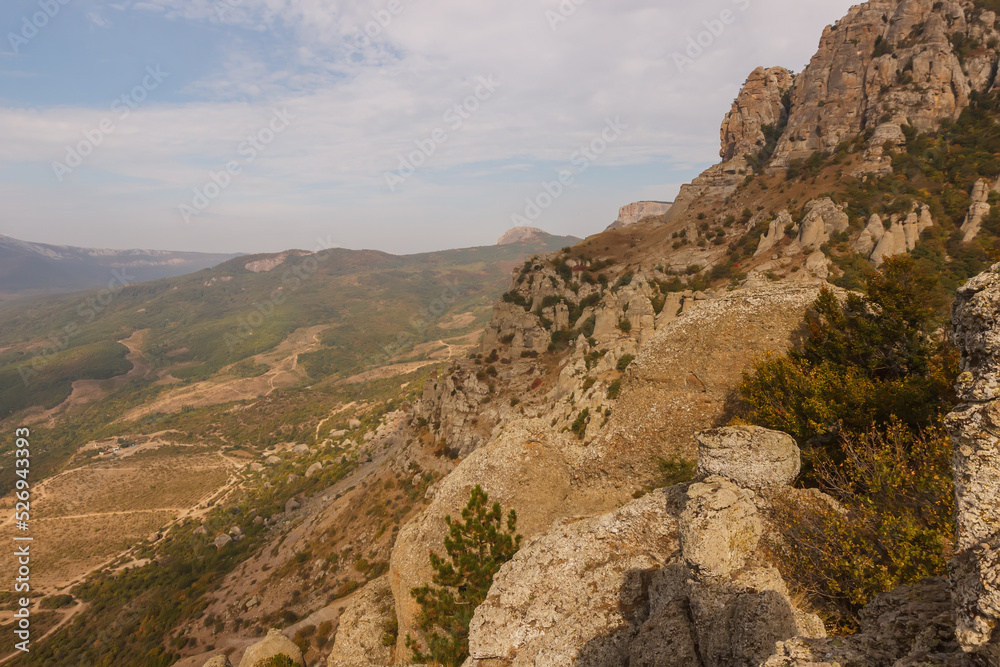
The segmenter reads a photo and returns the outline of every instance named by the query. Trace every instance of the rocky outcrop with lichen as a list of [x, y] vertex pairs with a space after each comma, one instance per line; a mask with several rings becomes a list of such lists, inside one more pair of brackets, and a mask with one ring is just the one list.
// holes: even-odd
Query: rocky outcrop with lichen
[[783, 67], [767, 68], [759, 67], [751, 73], [723, 122], [721, 130], [722, 146], [720, 156], [726, 162], [759, 155], [768, 148], [767, 143], [772, 138], [778, 136], [788, 121], [787, 97], [794, 82], [794, 75]]
[[[774, 462], [776, 480], [786, 479], [791, 459], [798, 466], [798, 451], [783, 434], [737, 427], [706, 434], [707, 447], [717, 453], [721, 447], [750, 453], [745, 465], [727, 466], [726, 475], [703, 476], [694, 483], [656, 491], [611, 513], [586, 519], [565, 519], [529, 541], [499, 573], [486, 601], [478, 608], [469, 633], [472, 665], [662, 665], [718, 667], [757, 666], [771, 654], [775, 642], [798, 636], [825, 637], [821, 621], [796, 607], [782, 578], [760, 548], [760, 537], [766, 529], [760, 508], [769, 505], [769, 494], [749, 487], [758, 486], [769, 462]], [[778, 480], [770, 489], [783, 487]]]
[[392, 656], [392, 647], [386, 645], [384, 638], [395, 618], [394, 605], [391, 587], [387, 577], [383, 576], [368, 583], [351, 601], [342, 614], [339, 621], [340, 628], [335, 637], [335, 641], [327, 660], [327, 667], [375, 667], [390, 664]]
[[959, 380], [959, 394], [964, 403], [949, 415], [947, 423], [955, 444], [954, 456], [958, 533], [952, 576], [954, 587], [958, 639], [964, 647], [1000, 662], [1000, 511], [996, 501], [1000, 496], [1000, 438], [997, 434], [1000, 423], [1000, 326], [1000, 264], [971, 280], [959, 290], [953, 313], [953, 339], [962, 354], [962, 374]]
[[284, 655], [290, 659], [294, 665], [305, 667], [305, 663], [301, 651], [296, 644], [289, 639], [279, 630], [272, 628], [264, 639], [247, 648], [240, 662], [238, 667], [256, 667], [260, 664], [272, 658]]

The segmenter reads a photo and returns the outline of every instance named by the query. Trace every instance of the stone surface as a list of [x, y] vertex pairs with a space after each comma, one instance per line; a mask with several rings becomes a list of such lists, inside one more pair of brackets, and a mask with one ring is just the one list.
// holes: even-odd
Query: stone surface
[[498, 660], [510, 665], [550, 666], [575, 664], [608, 665], [626, 664], [631, 637], [644, 620], [646, 590], [653, 574], [679, 557], [676, 514], [681, 497], [676, 491], [654, 492], [609, 515], [558, 525], [545, 535], [528, 541], [514, 558], [501, 569], [485, 602], [478, 608], [470, 630], [470, 653], [475, 665]]
[[226, 534], [219, 534], [212, 543], [220, 550], [229, 544], [233, 541], [232, 537]]
[[731, 111], [726, 115], [721, 128], [722, 149], [719, 154], [725, 162], [757, 153], [765, 147], [764, 127], [781, 128], [787, 121], [788, 111], [784, 105], [783, 97], [792, 87], [794, 80], [792, 73], [781, 67], [767, 68], [759, 67], [751, 73], [733, 104]]
[[1000, 623], [1000, 508], [997, 501], [1000, 496], [1000, 378], [1000, 265], [995, 265], [959, 289], [952, 315], [952, 338], [961, 353], [962, 372], [958, 385], [959, 397], [965, 402], [948, 415], [946, 424], [954, 443], [953, 461], [956, 491], [957, 541], [951, 574], [956, 608], [956, 632], [960, 643], [966, 648], [1000, 661], [1000, 638], [996, 630]]
[[823, 639], [798, 638], [777, 642], [774, 654], [763, 663], [765, 667], [923, 667], [927, 666], [964, 667], [994, 664], [979, 662], [975, 656], [965, 653], [956, 641], [952, 616], [952, 602], [947, 579], [927, 579], [914, 586], [903, 587], [878, 597], [860, 612], [861, 631], [854, 636]]
[[327, 661], [328, 667], [381, 667], [390, 663], [392, 656], [392, 649], [383, 644], [384, 625], [394, 617], [392, 592], [387, 575], [370, 582], [353, 598], [340, 617], [339, 626], [334, 643]]
[[[967, 106], [972, 90], [984, 91], [991, 83], [991, 73], [984, 75], [982, 67], [970, 61], [967, 75], [949, 38], [957, 32], [986, 44], [997, 34], [995, 25], [971, 19], [980, 14], [971, 1], [934, 3], [930, 0], [874, 0], [851, 8], [845, 17], [824, 31], [818, 51], [804, 71], [796, 77], [788, 123], [775, 152], [772, 167], [785, 168], [795, 158], [806, 158], [817, 150], [834, 151], [839, 143], [857, 136], [867, 127], [880, 128], [887, 123], [898, 125], [908, 122], [922, 130], [934, 129], [942, 119], [954, 119]], [[884, 144], [887, 139], [897, 144], [898, 136], [890, 128], [875, 136]], [[986, 62], [996, 62], [996, 48], [992, 46], [981, 54]], [[879, 164], [882, 154], [871, 156]]]
[[278, 629], [271, 629], [263, 640], [249, 647], [245, 652], [238, 667], [256, 667], [261, 662], [273, 657], [283, 654], [292, 659], [295, 665], [305, 667], [305, 663], [300, 649]]
[[221, 655], [210, 658], [206, 663], [204, 663], [203, 667], [233, 667], [228, 657], [224, 655]]
[[703, 475], [720, 475], [743, 487], [756, 489], [778, 485], [790, 485], [798, 475], [801, 468], [800, 451], [793, 438], [787, 434], [755, 426], [737, 426], [704, 431], [696, 435], [699, 444], [698, 459], [698, 474]]
[[692, 570], [703, 576], [710, 577], [726, 576], [743, 567], [756, 549], [763, 531], [763, 527], [755, 505], [741, 489], [722, 477], [710, 477], [703, 483], [692, 484], [687, 490], [687, 500], [681, 519], [680, 541], [683, 557]]
[[631, 203], [620, 208], [618, 219], [608, 227], [606, 231], [610, 231], [635, 224], [646, 218], [663, 215], [669, 211], [673, 204], [672, 202], [643, 201]]
[[991, 210], [991, 206], [988, 202], [990, 191], [990, 183], [984, 179], [979, 179], [974, 185], [970, 197], [971, 202], [969, 211], [961, 227], [961, 231], [963, 235], [963, 242], [967, 243], [977, 236], [981, 228], [982, 222]]
[[800, 223], [798, 241], [801, 248], [817, 249], [830, 241], [832, 234], [847, 230], [849, 226], [849, 218], [843, 211], [843, 207], [836, 204], [829, 198], [810, 201], [806, 205], [806, 215]]

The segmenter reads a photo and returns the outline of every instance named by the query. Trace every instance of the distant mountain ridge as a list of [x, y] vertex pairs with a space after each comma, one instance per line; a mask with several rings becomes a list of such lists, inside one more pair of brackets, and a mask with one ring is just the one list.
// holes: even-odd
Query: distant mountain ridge
[[72, 247], [28, 242], [0, 234], [0, 293], [11, 294], [34, 291], [51, 292], [79, 290], [174, 277], [208, 268], [239, 256], [237, 253], [225, 254], [129, 249], [123, 250]]

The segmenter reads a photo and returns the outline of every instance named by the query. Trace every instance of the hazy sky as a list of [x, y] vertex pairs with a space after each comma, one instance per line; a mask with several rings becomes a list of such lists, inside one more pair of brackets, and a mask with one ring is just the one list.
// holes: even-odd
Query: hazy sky
[[823, 27], [841, 17], [852, 3], [843, 0], [119, 0], [3, 0], [0, 9], [0, 170], [0, 233], [32, 241], [97, 247], [259, 252], [298, 247], [312, 250], [320, 237], [350, 248], [374, 248], [401, 253], [493, 243], [517, 215], [552, 233], [584, 236], [600, 231], [616, 218], [618, 206], [640, 199], [672, 200], [679, 186], [718, 159], [720, 122], [747, 75], [757, 65], [782, 65], [799, 72], [814, 53]]

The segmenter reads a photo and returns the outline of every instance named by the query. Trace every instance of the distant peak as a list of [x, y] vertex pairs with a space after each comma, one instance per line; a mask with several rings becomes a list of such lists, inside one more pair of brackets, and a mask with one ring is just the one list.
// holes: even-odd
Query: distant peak
[[497, 246], [536, 241], [552, 236], [542, 229], [531, 227], [514, 227], [502, 235], [496, 244]]

